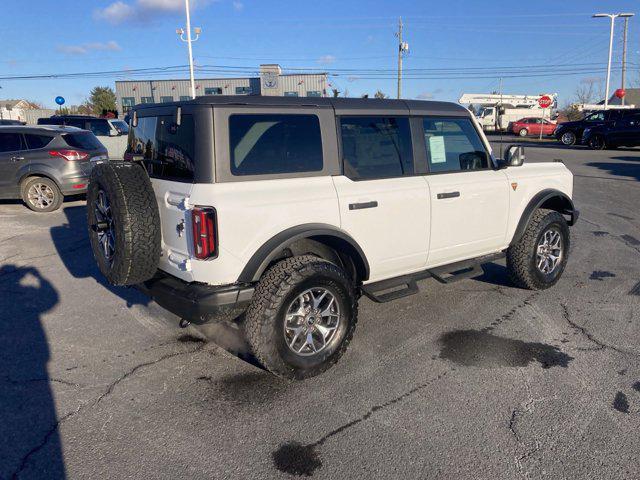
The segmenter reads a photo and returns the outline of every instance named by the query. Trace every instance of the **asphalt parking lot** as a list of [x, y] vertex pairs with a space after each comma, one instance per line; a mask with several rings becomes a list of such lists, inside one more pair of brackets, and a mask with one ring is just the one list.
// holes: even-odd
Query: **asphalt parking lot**
[[341, 362], [326, 374], [301, 383], [284, 382], [244, 360], [244, 346], [233, 327], [177, 329], [178, 320], [134, 290], [109, 287], [98, 275], [87, 243], [83, 201], [71, 201], [55, 214], [35, 214], [16, 202], [0, 202], [0, 474], [0, 478], [288, 478], [298, 475], [319, 478], [437, 478], [464, 479], [527, 478], [640, 478], [640, 148], [609, 151], [561, 148], [553, 142], [529, 142], [526, 161], [562, 159], [575, 175], [575, 201], [582, 216], [572, 231], [572, 252], [564, 277], [556, 287], [542, 292], [519, 290], [508, 283], [503, 262], [490, 265], [482, 277], [446, 286], [427, 279], [418, 295], [379, 305], [363, 298], [356, 337]]

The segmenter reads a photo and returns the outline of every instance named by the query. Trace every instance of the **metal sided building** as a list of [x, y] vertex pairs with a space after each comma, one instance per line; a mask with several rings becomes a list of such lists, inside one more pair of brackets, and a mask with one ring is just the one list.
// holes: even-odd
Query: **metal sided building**
[[[262, 64], [258, 77], [207, 79], [196, 79], [196, 96], [217, 95], [246, 95], [314, 97], [327, 97], [328, 82], [326, 73], [298, 74], [283, 74], [280, 66], [276, 64]], [[143, 80], [115, 81], [118, 110], [124, 114], [134, 105], [144, 103], [161, 103], [191, 99], [189, 79], [167, 80]]]

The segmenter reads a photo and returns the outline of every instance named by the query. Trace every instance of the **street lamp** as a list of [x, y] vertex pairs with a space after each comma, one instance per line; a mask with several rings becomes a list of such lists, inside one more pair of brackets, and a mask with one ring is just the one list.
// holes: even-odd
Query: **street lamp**
[[609, 94], [610, 77], [612, 54], [613, 42], [614, 26], [615, 18], [619, 17], [626, 18], [634, 16], [634, 13], [625, 13], [609, 14], [601, 13], [599, 14], [594, 14], [591, 18], [599, 18], [606, 17], [610, 18], [610, 36], [608, 57], [607, 74], [606, 79], [605, 96], [604, 103], [604, 107], [606, 110], [608, 106]]
[[190, 74], [191, 94], [194, 100], [196, 97], [195, 86], [194, 71], [192, 47], [192, 42], [197, 41], [202, 31], [200, 27], [194, 27], [195, 38], [191, 36], [191, 28], [190, 15], [189, 0], [185, 0], [186, 18], [186, 32], [183, 28], [176, 29], [176, 33], [180, 36], [180, 39], [188, 44]]

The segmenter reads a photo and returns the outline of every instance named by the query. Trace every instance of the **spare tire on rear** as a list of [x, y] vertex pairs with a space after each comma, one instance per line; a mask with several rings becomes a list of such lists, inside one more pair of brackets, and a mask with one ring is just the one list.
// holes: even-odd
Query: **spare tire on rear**
[[161, 251], [161, 232], [159, 212], [151, 182], [144, 168], [137, 163], [129, 162], [105, 162], [95, 166], [92, 171], [87, 194], [87, 214], [89, 230], [89, 236], [94, 257], [101, 272], [112, 285], [134, 285], [152, 278], [156, 273]]

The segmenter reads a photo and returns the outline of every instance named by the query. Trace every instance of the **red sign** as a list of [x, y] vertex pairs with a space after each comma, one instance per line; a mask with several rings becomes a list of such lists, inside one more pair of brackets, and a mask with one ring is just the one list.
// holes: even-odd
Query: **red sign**
[[626, 94], [625, 90], [620, 88], [620, 89], [615, 90], [614, 94], [617, 98], [622, 99]]
[[540, 107], [544, 109], [548, 108], [551, 106], [552, 102], [552, 98], [546, 95], [540, 97], [538, 101]]

